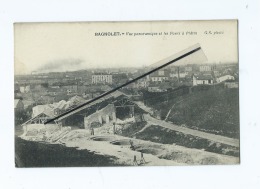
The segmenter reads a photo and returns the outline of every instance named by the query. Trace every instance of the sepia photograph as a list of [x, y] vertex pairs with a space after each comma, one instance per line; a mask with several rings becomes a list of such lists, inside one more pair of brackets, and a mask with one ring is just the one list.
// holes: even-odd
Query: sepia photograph
[[203, 21], [155, 21], [123, 22], [80, 22], [14, 23], [14, 64], [15, 164], [16, 168], [44, 167], [95, 167], [128, 166], [162, 166], [205, 165], [231, 165], [240, 164], [239, 82], [238, 35], [238, 20], [207, 20]]

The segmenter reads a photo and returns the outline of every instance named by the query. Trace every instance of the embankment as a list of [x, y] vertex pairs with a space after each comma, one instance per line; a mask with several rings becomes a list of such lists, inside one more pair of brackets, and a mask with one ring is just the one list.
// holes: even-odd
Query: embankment
[[239, 148], [220, 143], [211, 141], [207, 139], [205, 139], [191, 135], [186, 134], [172, 130], [156, 125], [152, 125], [148, 127], [147, 127], [140, 132], [136, 133], [134, 137], [138, 139], [146, 140], [163, 144], [174, 144], [190, 148], [194, 148], [216, 153], [221, 154], [228, 155], [236, 157], [239, 157]]

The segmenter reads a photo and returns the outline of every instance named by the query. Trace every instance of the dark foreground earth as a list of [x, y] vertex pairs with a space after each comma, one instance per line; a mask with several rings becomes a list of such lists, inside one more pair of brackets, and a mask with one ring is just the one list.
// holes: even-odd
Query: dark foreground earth
[[62, 145], [58, 144], [50, 144], [28, 141], [22, 139], [16, 136], [15, 139], [15, 164], [17, 168], [23, 167], [27, 167], [25, 168], [32, 167], [86, 167], [109, 166], [124, 166], [115, 163], [116, 158], [114, 157], [105, 156], [96, 154], [87, 150], [77, 150], [76, 148], [66, 147]]

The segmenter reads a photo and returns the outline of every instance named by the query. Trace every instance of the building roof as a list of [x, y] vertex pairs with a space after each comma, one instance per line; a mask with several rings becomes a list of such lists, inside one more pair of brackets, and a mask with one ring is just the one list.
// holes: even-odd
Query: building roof
[[68, 103], [70, 103], [72, 105], [81, 104], [87, 101], [85, 99], [81, 97], [76, 95], [76, 96], [71, 97], [68, 101]]
[[69, 106], [65, 100], [63, 100], [59, 101], [57, 104], [56, 102], [55, 110], [57, 108], [61, 110], [66, 110], [68, 107]]
[[23, 103], [25, 107], [27, 107], [34, 104], [34, 101], [32, 100], [23, 100]]
[[101, 72], [99, 73], [93, 73], [92, 76], [97, 75], [113, 75], [110, 73]]
[[225, 80], [225, 83], [238, 83], [238, 81], [236, 80]]
[[17, 108], [18, 103], [22, 100], [19, 99], [15, 99], [14, 102], [14, 108]]
[[[168, 70], [159, 70], [150, 74], [150, 77], [169, 77], [170, 73]], [[163, 75], [159, 75], [159, 71], [164, 71], [164, 74]]]
[[45, 109], [42, 113], [46, 115], [50, 118], [54, 118], [55, 116], [55, 115], [53, 111], [54, 110], [49, 109]]
[[58, 120], [61, 120], [67, 117], [83, 110], [84, 109], [85, 109], [100, 103], [103, 101], [113, 98], [117, 98], [123, 95], [126, 96], [125, 94], [117, 90], [118, 91], [116, 91], [101, 98], [92, 102], [81, 107], [76, 109], [65, 115], [60, 117]]
[[217, 78], [221, 78], [227, 76], [235, 77], [230, 74], [223, 74], [221, 75]]
[[42, 111], [44, 112], [40, 113], [37, 115], [28, 120], [21, 125], [22, 126], [23, 126], [31, 122], [31, 121], [37, 119], [35, 118], [42, 116], [40, 115], [45, 115], [51, 119], [52, 118], [55, 116], [53, 112], [46, 110], [47, 111]]
[[33, 107], [34, 112], [37, 112], [37, 115], [34, 116], [36, 116], [42, 113], [46, 110], [50, 111], [53, 110], [54, 106], [54, 104], [47, 104], [43, 105], [38, 105]]

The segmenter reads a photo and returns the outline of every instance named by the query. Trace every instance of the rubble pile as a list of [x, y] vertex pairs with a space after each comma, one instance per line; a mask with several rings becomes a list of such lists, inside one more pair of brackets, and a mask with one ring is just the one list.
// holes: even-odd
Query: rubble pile
[[37, 141], [43, 141], [55, 143], [56, 142], [67, 134], [71, 131], [71, 127], [61, 127], [55, 124], [43, 125], [45, 124], [30, 124], [32, 125], [28, 125], [24, 128], [24, 132], [22, 136], [20, 137], [26, 140]]
[[46, 134], [43, 139], [45, 140], [43, 141], [47, 141], [53, 143], [54, 143], [60, 140], [61, 139], [67, 134], [71, 131], [71, 127], [62, 127], [61, 129], [55, 132], [50, 133], [46, 133]]

